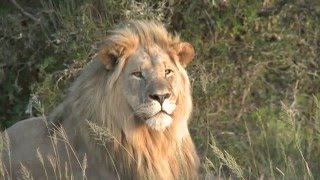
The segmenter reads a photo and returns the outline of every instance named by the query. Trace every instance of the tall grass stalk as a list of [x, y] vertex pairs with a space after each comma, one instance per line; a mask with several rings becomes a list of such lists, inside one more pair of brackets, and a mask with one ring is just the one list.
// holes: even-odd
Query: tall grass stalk
[[[216, 142], [213, 136], [211, 136], [211, 144], [209, 145], [213, 153], [220, 159], [222, 163], [230, 169], [238, 178], [243, 179], [244, 179], [243, 174], [242, 168], [238, 165], [234, 158], [226, 151], [224, 151], [220, 150], [216, 144]], [[210, 164], [212, 164], [211, 162]]]

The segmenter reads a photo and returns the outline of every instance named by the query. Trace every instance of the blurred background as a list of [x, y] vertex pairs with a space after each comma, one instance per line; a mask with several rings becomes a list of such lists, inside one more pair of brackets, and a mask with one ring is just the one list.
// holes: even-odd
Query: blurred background
[[[95, 56], [100, 42], [105, 36], [107, 31], [114, 25], [128, 19], [153, 19], [163, 22], [171, 32], [180, 34], [183, 40], [191, 42], [196, 50], [196, 59], [187, 67], [193, 88], [194, 111], [190, 128], [202, 162], [202, 173], [214, 173], [217, 177], [237, 179], [320, 179], [320, 31], [320, 1], [312, 0], [168, 0], [160, 1], [142, 0], [1, 0], [0, 5], [0, 129], [5, 129], [20, 120], [38, 115], [44, 112], [48, 114], [63, 98], [68, 87], [81, 69]], [[41, 104], [41, 113], [36, 106]]]

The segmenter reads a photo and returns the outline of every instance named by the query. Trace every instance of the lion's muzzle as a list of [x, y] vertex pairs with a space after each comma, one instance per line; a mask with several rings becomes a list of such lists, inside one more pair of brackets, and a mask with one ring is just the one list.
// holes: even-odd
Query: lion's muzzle
[[176, 107], [176, 104], [168, 100], [164, 100], [162, 104], [162, 105], [158, 102], [153, 101], [149, 103], [145, 103], [138, 106], [134, 111], [135, 117], [144, 122], [151, 128], [157, 130], [163, 130], [169, 126], [172, 122], [172, 118], [171, 116], [174, 111]]

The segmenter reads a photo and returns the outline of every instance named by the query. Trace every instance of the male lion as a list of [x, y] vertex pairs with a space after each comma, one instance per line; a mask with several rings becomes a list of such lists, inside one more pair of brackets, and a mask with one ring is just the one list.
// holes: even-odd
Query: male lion
[[36, 179], [147, 179], [155, 180], [160, 179], [166, 180], [177, 179], [198, 179], [199, 160], [188, 129], [188, 122], [192, 109], [192, 101], [190, 91], [190, 83], [185, 68], [194, 56], [194, 49], [189, 43], [180, 41], [178, 36], [171, 36], [160, 23], [147, 21], [129, 21], [110, 32], [98, 54], [98, 58], [89, 65], [74, 83], [64, 101], [46, 118], [34, 118], [22, 121], [7, 130], [2, 136], [8, 147], [4, 148], [2, 173], [16, 180], [20, 176], [32, 176]]

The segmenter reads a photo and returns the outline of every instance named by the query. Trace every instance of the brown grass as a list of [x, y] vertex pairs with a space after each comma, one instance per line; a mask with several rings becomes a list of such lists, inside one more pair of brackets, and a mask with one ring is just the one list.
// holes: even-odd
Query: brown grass
[[[38, 24], [21, 15], [9, 4], [0, 8], [1, 22], [6, 25], [0, 31], [3, 35], [0, 39], [0, 56], [4, 61], [0, 62], [0, 85], [1, 103], [0, 118], [1, 126], [8, 127], [16, 120], [39, 114], [34, 107], [31, 114], [24, 114], [30, 93], [39, 97], [45, 108], [44, 113], [48, 112], [61, 100], [64, 90], [77, 73], [96, 53], [99, 42], [111, 26], [126, 19], [158, 19], [167, 24], [169, 29], [181, 33], [181, 38], [190, 41], [196, 47], [197, 57], [188, 69], [192, 81], [194, 102], [193, 122], [190, 127], [205, 169], [221, 177], [241, 177], [248, 179], [318, 179], [319, 175], [320, 144], [318, 136], [320, 131], [319, 80], [319, 48], [320, 36], [319, 32], [320, 4], [316, 1], [307, 0], [297, 1], [250, 1], [246, 0], [186, 1], [164, 1], [158, 4], [148, 0], [136, 2], [122, 1], [118, 3], [96, 0], [82, 0], [77, 3], [73, 1], [43, 1], [41, 5], [33, 1], [32, 11], [36, 17], [40, 17], [42, 21]], [[28, 4], [22, 4], [25, 10], [29, 10]]]

